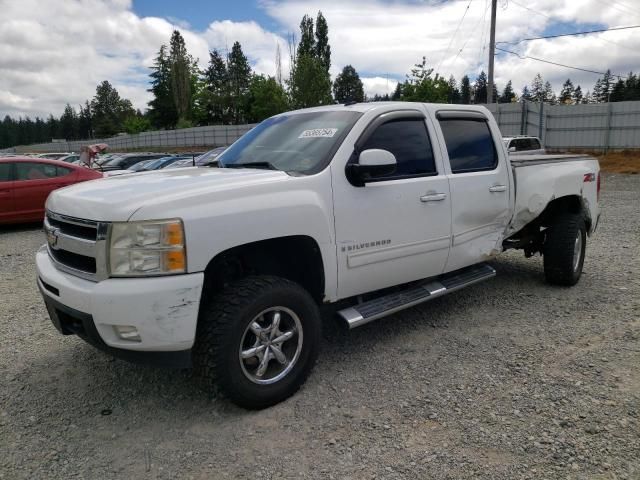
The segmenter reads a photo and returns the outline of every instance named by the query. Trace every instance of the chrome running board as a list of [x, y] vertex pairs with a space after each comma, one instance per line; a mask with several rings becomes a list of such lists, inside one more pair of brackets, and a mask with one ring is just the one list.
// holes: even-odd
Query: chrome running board
[[337, 312], [347, 323], [350, 329], [358, 327], [370, 322], [463, 288], [493, 277], [497, 274], [492, 267], [486, 264], [480, 264], [445, 274], [418, 285], [414, 284], [405, 290], [388, 294], [339, 311]]

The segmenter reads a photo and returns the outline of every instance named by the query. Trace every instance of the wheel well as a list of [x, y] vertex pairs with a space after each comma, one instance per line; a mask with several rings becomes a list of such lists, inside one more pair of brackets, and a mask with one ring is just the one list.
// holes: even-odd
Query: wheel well
[[288, 236], [243, 244], [220, 253], [210, 261], [205, 270], [205, 293], [211, 293], [220, 291], [232, 282], [250, 275], [273, 275], [285, 278], [297, 283], [307, 290], [316, 301], [321, 302], [324, 296], [325, 280], [323, 264], [320, 248], [313, 238], [306, 236]]
[[540, 226], [548, 226], [556, 215], [562, 212], [579, 213], [583, 213], [587, 231], [590, 231], [591, 225], [591, 220], [588, 209], [584, 206], [582, 197], [576, 195], [571, 195], [554, 199], [549, 203], [539, 217]]

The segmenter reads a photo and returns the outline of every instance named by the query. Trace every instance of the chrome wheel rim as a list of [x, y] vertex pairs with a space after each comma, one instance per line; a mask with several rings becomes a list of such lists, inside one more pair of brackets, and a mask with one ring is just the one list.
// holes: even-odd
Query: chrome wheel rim
[[239, 359], [242, 371], [251, 382], [259, 384], [272, 384], [284, 378], [294, 367], [301, 353], [303, 341], [303, 331], [299, 317], [290, 309], [280, 306], [275, 306], [262, 311], [252, 319], [247, 326], [240, 342]]
[[574, 244], [573, 262], [574, 262], [573, 268], [574, 272], [577, 272], [579, 267], [582, 250], [582, 234], [579, 230]]

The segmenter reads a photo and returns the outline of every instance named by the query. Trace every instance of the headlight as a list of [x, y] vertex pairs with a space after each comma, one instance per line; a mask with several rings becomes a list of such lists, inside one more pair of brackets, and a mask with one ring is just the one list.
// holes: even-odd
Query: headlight
[[181, 220], [162, 220], [158, 221], [128, 222], [116, 222], [112, 224], [111, 229], [109, 247], [109, 263], [111, 276], [143, 276], [177, 274], [186, 273], [186, 256], [183, 225]]

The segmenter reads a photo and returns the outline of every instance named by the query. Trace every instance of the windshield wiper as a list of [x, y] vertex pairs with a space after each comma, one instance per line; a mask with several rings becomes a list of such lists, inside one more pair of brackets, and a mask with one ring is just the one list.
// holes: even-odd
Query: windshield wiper
[[224, 168], [252, 168], [263, 169], [278, 170], [272, 163], [264, 161], [256, 161], [252, 162], [241, 163], [231, 164], [224, 164]]

